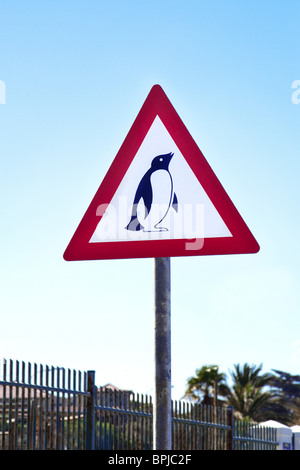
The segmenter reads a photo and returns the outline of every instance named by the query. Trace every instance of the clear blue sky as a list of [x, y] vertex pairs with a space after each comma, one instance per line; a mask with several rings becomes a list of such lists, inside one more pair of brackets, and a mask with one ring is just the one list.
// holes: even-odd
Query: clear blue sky
[[300, 79], [299, 35], [300, 5], [298, 0], [250, 0], [242, 2], [227, 0], [166, 0], [54, 1], [50, 2], [3, 0], [0, 6], [0, 79], [6, 86], [5, 104], [0, 104], [1, 208], [1, 284], [0, 357], [84, 370], [95, 369], [98, 385], [109, 383], [141, 393], [153, 392], [154, 339], [153, 321], [153, 259], [80, 262], [68, 263], [63, 259], [63, 252], [107, 171], [152, 86], [156, 83], [161, 85], [261, 246], [261, 251], [254, 255], [172, 258], [172, 372], [173, 398], [183, 396], [187, 378], [204, 364], [217, 364], [225, 374], [237, 363], [263, 364], [264, 371], [278, 369], [300, 374], [299, 249], [300, 105], [292, 102], [293, 82]]

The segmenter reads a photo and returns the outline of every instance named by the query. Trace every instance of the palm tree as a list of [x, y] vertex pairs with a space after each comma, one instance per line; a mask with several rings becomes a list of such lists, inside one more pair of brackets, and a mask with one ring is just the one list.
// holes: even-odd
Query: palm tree
[[272, 374], [266, 373], [261, 375], [262, 365], [258, 366], [251, 366], [246, 363], [241, 369], [241, 365], [234, 365], [235, 370], [231, 374], [233, 381], [232, 389], [227, 399], [227, 403], [233, 407], [236, 418], [240, 419], [251, 420], [258, 422], [267, 419], [266, 409], [274, 403], [274, 396], [268, 391], [264, 391], [265, 387], [270, 386], [272, 382], [273, 378]]
[[204, 366], [200, 369], [196, 369], [196, 375], [190, 378], [187, 382], [187, 388], [185, 393], [184, 398], [189, 398], [202, 404], [209, 404], [207, 405], [217, 404], [217, 399], [218, 395], [225, 397], [228, 396], [229, 389], [226, 383], [226, 374], [218, 372], [218, 366], [214, 365], [209, 366]]

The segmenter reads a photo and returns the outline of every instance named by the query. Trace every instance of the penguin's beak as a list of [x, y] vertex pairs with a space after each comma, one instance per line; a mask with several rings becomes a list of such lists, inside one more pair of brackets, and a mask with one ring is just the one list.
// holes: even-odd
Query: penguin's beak
[[167, 158], [168, 164], [169, 164], [171, 160], [174, 155], [174, 153], [170, 153]]

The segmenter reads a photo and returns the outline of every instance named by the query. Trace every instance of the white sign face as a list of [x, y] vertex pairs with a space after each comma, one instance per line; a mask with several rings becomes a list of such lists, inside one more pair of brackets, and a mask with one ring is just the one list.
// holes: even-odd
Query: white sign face
[[119, 241], [131, 241], [160, 240], [228, 237], [232, 235], [165, 127], [158, 116], [155, 119], [110, 203], [98, 207], [97, 215], [103, 215], [89, 243], [95, 243]]

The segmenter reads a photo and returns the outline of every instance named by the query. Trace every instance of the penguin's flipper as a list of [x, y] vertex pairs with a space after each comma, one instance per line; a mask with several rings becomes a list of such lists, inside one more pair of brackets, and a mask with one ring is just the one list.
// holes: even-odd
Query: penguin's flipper
[[176, 193], [174, 193], [173, 198], [172, 206], [175, 211], [178, 212], [178, 201]]

